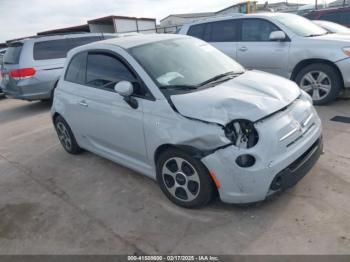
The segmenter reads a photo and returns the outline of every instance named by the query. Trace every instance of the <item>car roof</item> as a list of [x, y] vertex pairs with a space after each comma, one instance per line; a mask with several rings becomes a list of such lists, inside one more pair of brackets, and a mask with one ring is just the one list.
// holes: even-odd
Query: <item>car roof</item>
[[160, 41], [174, 39], [185, 38], [189, 36], [174, 34], [128, 34], [126, 35], [120, 35], [115, 38], [110, 39], [88, 44], [89, 47], [93, 46], [97, 44], [106, 44], [118, 46], [125, 49], [131, 48], [133, 47]]
[[273, 17], [278, 15], [295, 16], [295, 14], [286, 13], [274, 12], [260, 12], [262, 13], [246, 14], [238, 14], [240, 13], [230, 15], [220, 16], [211, 17], [198, 20], [191, 22], [185, 24], [188, 25], [192, 25], [205, 23], [209, 22], [222, 21], [222, 20], [235, 19], [256, 18], [260, 18]]
[[110, 35], [114, 35], [112, 34], [92, 33], [76, 33], [72, 34], [65, 34], [45, 35], [40, 35], [26, 38], [9, 42], [8, 44], [10, 45], [16, 43], [36, 42], [48, 41], [52, 40], [56, 40], [68, 38], [88, 37], [95, 36]]

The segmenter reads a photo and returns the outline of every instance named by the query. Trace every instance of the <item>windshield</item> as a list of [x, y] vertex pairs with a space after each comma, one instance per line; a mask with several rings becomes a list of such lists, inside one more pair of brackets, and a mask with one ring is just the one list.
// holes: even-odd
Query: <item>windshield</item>
[[328, 31], [332, 33], [343, 33], [350, 34], [350, 29], [346, 27], [336, 23], [325, 21], [315, 21], [313, 22], [322, 27]]
[[227, 56], [212, 46], [198, 39], [186, 38], [174, 39], [156, 42], [131, 48], [129, 51], [148, 73], [160, 88], [165, 88], [176, 87], [185, 89], [189, 87], [198, 86], [207, 82], [212, 79], [223, 77], [229, 74], [238, 74], [244, 71], [243, 67]]
[[282, 14], [274, 16], [275, 19], [288, 28], [296, 34], [300, 36], [307, 37], [309, 37], [323, 35], [327, 34], [327, 31], [315, 24], [309, 20], [300, 16], [291, 14]]

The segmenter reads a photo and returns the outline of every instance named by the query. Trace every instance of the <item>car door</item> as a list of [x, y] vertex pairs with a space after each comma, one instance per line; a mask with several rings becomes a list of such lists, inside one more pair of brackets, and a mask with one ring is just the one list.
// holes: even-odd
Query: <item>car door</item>
[[256, 69], [280, 75], [286, 76], [290, 44], [289, 37], [284, 41], [272, 41], [268, 39], [272, 31], [281, 31], [276, 25], [264, 19], [252, 18], [241, 20], [241, 28], [240, 41], [237, 47], [237, 61], [245, 67], [249, 69]]
[[224, 53], [231, 57], [231, 58], [236, 59], [236, 51], [237, 43], [236, 43], [238, 35], [238, 26], [237, 20], [231, 20], [225, 20], [206, 23], [194, 25], [190, 27], [187, 34], [194, 37], [201, 39], [208, 42]]
[[122, 161], [127, 165], [129, 164], [138, 166], [143, 165], [147, 162], [147, 157], [143, 129], [143, 109], [142, 98], [135, 97], [139, 106], [135, 109], [125, 102], [123, 97], [114, 91], [114, 87], [117, 82], [124, 80], [132, 82], [136, 84], [138, 81], [135, 75], [122, 60], [121, 58], [114, 54], [108, 52], [94, 51], [90, 51], [87, 55], [86, 74], [84, 87], [80, 89], [76, 105], [79, 109], [76, 110], [77, 114], [74, 121], [78, 123], [84, 145], [87, 149], [117, 161]]
[[238, 20], [225, 20], [208, 23], [207, 28], [208, 40], [211, 44], [224, 53], [234, 59], [236, 59], [237, 55], [236, 51], [237, 49], [238, 27]]

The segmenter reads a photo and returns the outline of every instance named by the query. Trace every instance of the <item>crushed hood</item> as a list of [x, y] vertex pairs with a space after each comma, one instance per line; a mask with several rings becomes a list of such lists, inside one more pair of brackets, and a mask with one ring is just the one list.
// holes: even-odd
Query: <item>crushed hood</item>
[[257, 71], [247, 71], [247, 72], [235, 78], [215, 86], [216, 87], [208, 88], [202, 90], [189, 93], [171, 96], [172, 101], [179, 113], [185, 116], [201, 120], [225, 125], [235, 119], [246, 119], [254, 122], [285, 107], [295, 100], [300, 94], [300, 90], [296, 84], [284, 78], [263, 72]]

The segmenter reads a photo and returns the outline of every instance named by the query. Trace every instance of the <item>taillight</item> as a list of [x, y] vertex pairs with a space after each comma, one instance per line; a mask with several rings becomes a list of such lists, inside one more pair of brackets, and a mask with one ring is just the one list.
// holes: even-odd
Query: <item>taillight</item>
[[24, 68], [22, 69], [12, 70], [9, 72], [9, 76], [16, 80], [19, 80], [29, 78], [35, 75], [36, 72], [34, 68]]

